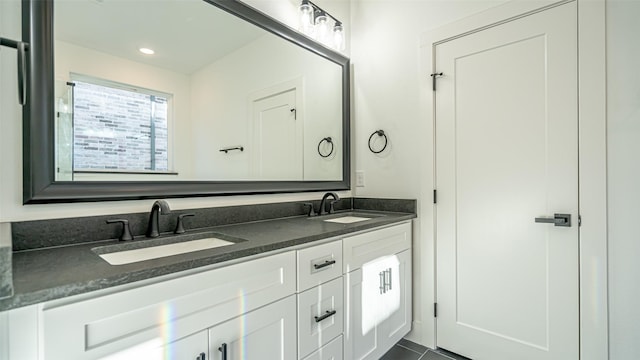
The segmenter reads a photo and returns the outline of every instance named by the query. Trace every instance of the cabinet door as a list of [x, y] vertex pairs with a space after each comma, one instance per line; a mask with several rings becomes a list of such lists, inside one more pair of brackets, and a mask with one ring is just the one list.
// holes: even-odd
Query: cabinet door
[[155, 339], [135, 346], [123, 351], [100, 358], [102, 360], [122, 360], [137, 359], [160, 360], [204, 360], [209, 359], [208, 352], [208, 344], [207, 331], [205, 330], [197, 333], [164, 345], [162, 339]]
[[[411, 330], [412, 320], [412, 265], [411, 250], [407, 250], [395, 255], [398, 260], [397, 267], [392, 269], [390, 289], [385, 294], [381, 295], [382, 302], [391, 301], [383, 305], [392, 310], [379, 326], [382, 346], [384, 349], [389, 349]], [[398, 294], [394, 296], [392, 292], [397, 290]]]
[[286, 298], [228, 321], [209, 329], [210, 359], [231, 360], [290, 360], [296, 358], [296, 296], [292, 295]]
[[[364, 297], [363, 269], [358, 269], [345, 275], [345, 303], [347, 307], [345, 314], [345, 345], [344, 354], [346, 359], [356, 360], [367, 359], [373, 359], [378, 352], [378, 330], [377, 323], [370, 321], [374, 319], [367, 316], [370, 314], [363, 314], [363, 304], [366, 303], [376, 307], [378, 296], [371, 298]], [[371, 322], [364, 324], [365, 321]]]
[[345, 281], [345, 297], [348, 308], [346, 312], [345, 339], [345, 359], [377, 359], [387, 351], [411, 329], [411, 250], [406, 250], [398, 254], [381, 257], [363, 265], [360, 269], [347, 273]]

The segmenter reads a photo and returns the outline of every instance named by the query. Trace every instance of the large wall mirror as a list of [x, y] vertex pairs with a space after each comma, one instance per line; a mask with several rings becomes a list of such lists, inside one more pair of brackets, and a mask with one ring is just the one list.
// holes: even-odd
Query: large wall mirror
[[284, 25], [238, 1], [222, 0], [117, 0], [30, 0], [23, 8], [23, 39], [29, 43], [29, 90], [24, 115], [24, 203], [89, 201], [167, 197], [336, 190], [349, 189], [349, 62], [346, 57], [315, 43]]

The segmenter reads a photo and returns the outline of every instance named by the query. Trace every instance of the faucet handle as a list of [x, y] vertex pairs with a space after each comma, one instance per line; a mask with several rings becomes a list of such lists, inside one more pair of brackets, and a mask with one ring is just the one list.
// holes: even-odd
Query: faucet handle
[[314, 211], [314, 208], [313, 203], [309, 202], [307, 202], [303, 203], [303, 206], [308, 207], [309, 207], [309, 212], [308, 210], [307, 216], [311, 217], [312, 216], [316, 215]]
[[184, 222], [184, 220], [182, 220], [186, 217], [195, 216], [196, 215], [192, 213], [188, 213], [186, 214], [182, 214], [178, 215], [178, 218], [175, 230], [174, 229], [174, 234], [181, 234], [186, 232], [186, 231], [183, 224]]
[[334, 199], [336, 200], [331, 200], [329, 203], [330, 207], [329, 208], [328, 214], [335, 213], [334, 204], [340, 201], [339, 199]]
[[131, 233], [130, 227], [129, 224], [129, 220], [125, 219], [111, 219], [106, 221], [107, 224], [118, 223], [122, 223], [123, 227], [122, 233], [121, 234], [119, 238], [119, 241], [126, 241], [133, 240], [134, 238]]

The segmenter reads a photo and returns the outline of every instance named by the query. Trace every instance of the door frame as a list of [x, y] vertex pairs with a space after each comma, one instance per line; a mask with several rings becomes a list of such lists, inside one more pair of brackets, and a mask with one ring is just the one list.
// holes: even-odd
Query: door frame
[[436, 324], [434, 316], [434, 304], [436, 300], [436, 261], [435, 220], [436, 210], [432, 191], [435, 187], [435, 119], [434, 98], [435, 94], [432, 90], [430, 74], [434, 73], [434, 50], [436, 44], [556, 6], [575, 1], [578, 6], [578, 86], [579, 202], [579, 212], [583, 220], [579, 230], [579, 246], [580, 360], [595, 360], [608, 359], [607, 227], [606, 138], [606, 87], [605, 0], [585, 0], [539, 1], [513, 0], [504, 4], [422, 34], [420, 41], [421, 60], [420, 77], [421, 99], [425, 120], [422, 130], [425, 137], [433, 140], [431, 144], [421, 144], [422, 161], [420, 165], [421, 185], [421, 198], [418, 211], [424, 223], [419, 229], [421, 241], [420, 251], [422, 283], [417, 286], [421, 291], [418, 306], [423, 319], [415, 319], [413, 337], [428, 347], [436, 347]]

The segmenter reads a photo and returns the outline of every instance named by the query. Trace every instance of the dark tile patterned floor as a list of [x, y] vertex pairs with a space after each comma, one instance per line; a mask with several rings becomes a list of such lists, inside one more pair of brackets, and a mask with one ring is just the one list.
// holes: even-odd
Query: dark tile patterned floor
[[440, 349], [429, 349], [423, 346], [404, 339], [403, 339], [398, 343], [383, 356], [380, 360], [472, 360]]

